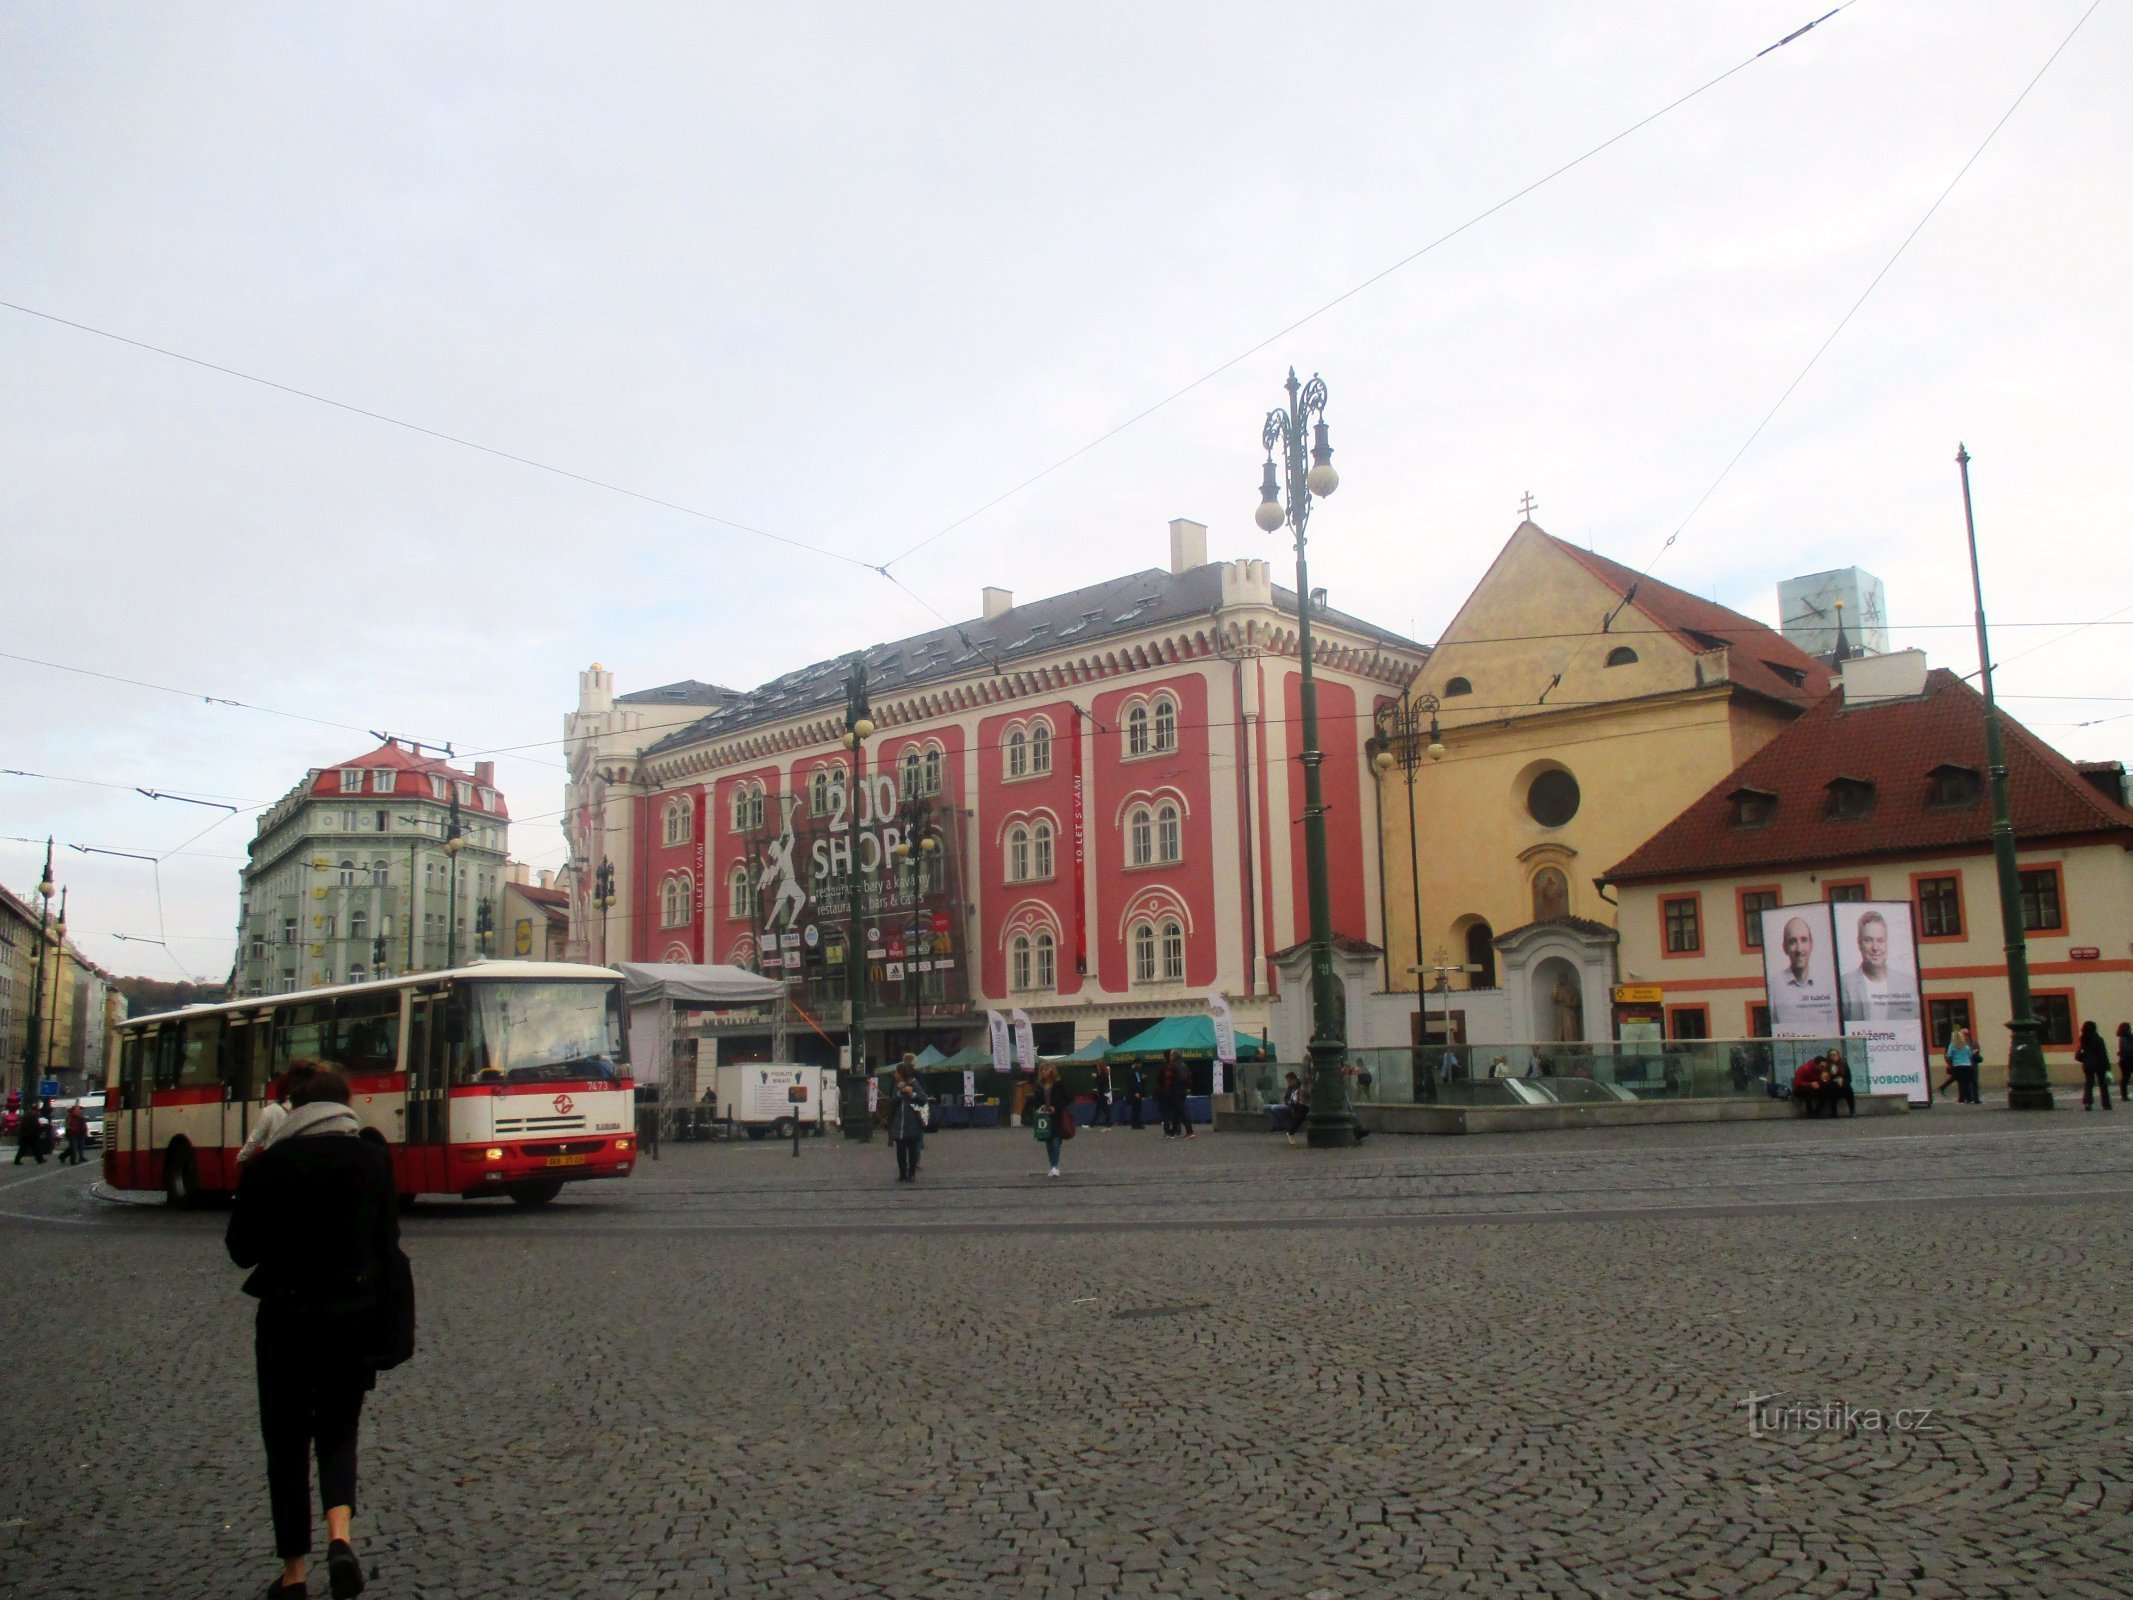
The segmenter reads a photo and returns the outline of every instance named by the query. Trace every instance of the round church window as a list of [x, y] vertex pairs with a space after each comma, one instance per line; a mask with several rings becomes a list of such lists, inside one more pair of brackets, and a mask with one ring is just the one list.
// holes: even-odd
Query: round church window
[[1578, 783], [1568, 771], [1551, 768], [1536, 775], [1527, 791], [1527, 807], [1530, 815], [1545, 827], [1561, 827], [1573, 819], [1579, 810], [1581, 795]]

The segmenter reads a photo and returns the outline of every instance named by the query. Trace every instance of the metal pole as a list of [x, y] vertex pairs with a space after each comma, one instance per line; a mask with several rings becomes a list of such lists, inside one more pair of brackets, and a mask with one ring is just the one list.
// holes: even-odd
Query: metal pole
[[34, 978], [21, 1065], [20, 1107], [22, 1116], [28, 1115], [31, 1096], [34, 1089], [38, 1047], [38, 1031], [42, 1022], [42, 1004], [45, 956], [49, 937], [50, 902], [53, 890], [52, 865], [53, 842], [48, 838], [46, 864], [38, 888], [41, 903]]
[[2008, 1075], [2009, 1109], [2052, 1110], [2053, 1098], [2039, 1040], [2041, 1026], [2034, 1015], [2021, 910], [2019, 874], [2008, 793], [2004, 746], [1995, 697], [1975, 533], [1967, 448], [1959, 443], [1957, 461], [1961, 475], [1985, 715], [1985, 731], [1993, 817], [1992, 838], [1997, 875], [2011, 1015], [2008, 1025], [2011, 1036]]
[[1310, 618], [1311, 603], [1307, 561], [1307, 529], [1311, 498], [1305, 468], [1307, 416], [1325, 407], [1324, 385], [1315, 376], [1308, 388], [1299, 383], [1292, 367], [1287, 380], [1288, 407], [1270, 414], [1265, 432], [1269, 443], [1282, 442], [1288, 504], [1286, 519], [1294, 533], [1296, 553], [1302, 752], [1305, 794], [1304, 817], [1311, 955], [1312, 1035], [1309, 1045], [1312, 1089], [1306, 1139], [1313, 1148], [1345, 1147], [1358, 1143], [1359, 1131], [1344, 1075], [1346, 1049], [1332, 957], [1332, 936], [1318, 716]]
[[60, 986], [65, 976], [66, 893], [62, 891], [60, 912], [55, 929], [56, 945], [53, 954], [51, 980], [51, 996], [47, 1011], [44, 1072], [42, 1076], [47, 1079], [52, 1078], [57, 1040]]
[[847, 745], [853, 755], [847, 809], [850, 848], [847, 866], [848, 902], [847, 965], [850, 1065], [840, 1081], [840, 1124], [845, 1139], [870, 1143], [872, 1130], [866, 1103], [867, 1064], [865, 1049], [865, 962], [859, 818], [869, 795], [864, 774], [864, 746], [867, 733], [872, 732], [863, 659], [855, 658], [847, 684]]

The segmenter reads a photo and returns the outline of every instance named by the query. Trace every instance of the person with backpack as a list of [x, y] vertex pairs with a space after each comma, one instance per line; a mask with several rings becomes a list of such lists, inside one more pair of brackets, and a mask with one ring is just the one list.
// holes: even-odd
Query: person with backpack
[[236, 1265], [252, 1269], [243, 1290], [256, 1299], [255, 1362], [275, 1545], [283, 1572], [265, 1594], [286, 1599], [305, 1594], [314, 1534], [310, 1511], [310, 1457], [315, 1452], [327, 1531], [330, 1590], [337, 1600], [349, 1600], [365, 1588], [365, 1574], [350, 1540], [357, 1482], [357, 1440], [362, 1408], [380, 1367], [402, 1361], [412, 1349], [412, 1281], [399, 1246], [398, 1203], [391, 1159], [382, 1143], [362, 1137], [345, 1075], [326, 1065], [302, 1080], [291, 1092], [292, 1111], [269, 1144], [243, 1166], [225, 1240]]

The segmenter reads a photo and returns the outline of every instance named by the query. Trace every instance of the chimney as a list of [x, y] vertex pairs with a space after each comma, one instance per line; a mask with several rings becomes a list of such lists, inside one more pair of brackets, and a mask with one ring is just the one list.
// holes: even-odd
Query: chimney
[[555, 888], [555, 872], [550, 869], [542, 869], [538, 874], [538, 887], [544, 890], [551, 890]]
[[1169, 570], [1174, 576], [1208, 563], [1205, 525], [1189, 519], [1178, 518], [1170, 520], [1170, 553]]
[[522, 886], [530, 883], [530, 869], [526, 864], [510, 860], [506, 865], [506, 882]]
[[494, 761], [482, 760], [474, 764], [474, 777], [477, 784], [487, 787], [494, 787]]
[[1013, 608], [1012, 591], [1002, 588], [987, 586], [982, 589], [982, 618], [990, 621]]

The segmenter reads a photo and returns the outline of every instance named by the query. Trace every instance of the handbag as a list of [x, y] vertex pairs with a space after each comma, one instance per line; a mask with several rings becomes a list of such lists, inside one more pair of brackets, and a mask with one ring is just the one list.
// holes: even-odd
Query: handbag
[[1075, 1136], [1077, 1125], [1071, 1109], [1065, 1109], [1058, 1113], [1058, 1134], [1063, 1139], [1071, 1139]]
[[413, 1356], [416, 1339], [416, 1313], [414, 1284], [411, 1264], [404, 1250], [395, 1244], [383, 1264], [376, 1311], [375, 1339], [375, 1367], [382, 1371], [401, 1365]]
[[930, 1101], [922, 1101], [916, 1103], [913, 1108], [916, 1114], [919, 1125], [925, 1129], [929, 1129], [932, 1125]]
[[1034, 1137], [1039, 1141], [1047, 1141], [1052, 1137], [1054, 1125], [1054, 1116], [1049, 1108], [1041, 1108], [1033, 1115], [1031, 1123]]

